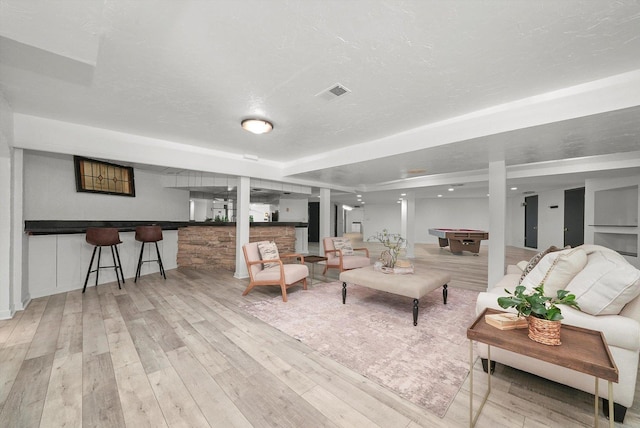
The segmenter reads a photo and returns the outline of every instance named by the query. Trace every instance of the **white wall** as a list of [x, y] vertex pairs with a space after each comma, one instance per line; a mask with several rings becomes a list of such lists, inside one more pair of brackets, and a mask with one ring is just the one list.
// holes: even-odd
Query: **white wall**
[[8, 318], [12, 316], [15, 309], [14, 301], [16, 297], [13, 293], [12, 266], [12, 213], [13, 209], [12, 184], [12, 172], [11, 149], [13, 145], [13, 112], [1, 91], [0, 94], [0, 319]]
[[[595, 224], [595, 192], [609, 190], [617, 190], [621, 188], [635, 187], [635, 192], [640, 192], [640, 175], [607, 179], [591, 179], [586, 181], [585, 190], [585, 243], [593, 243], [607, 246], [615, 250], [621, 250], [627, 252], [635, 252], [636, 256], [628, 254], [623, 257], [636, 267], [640, 269], [640, 258], [637, 254], [640, 248], [640, 226], [638, 226], [638, 214], [640, 210], [640, 201], [637, 194], [627, 200], [618, 202], [618, 209], [624, 211], [623, 218], [625, 218], [626, 226], [605, 226]], [[624, 196], [625, 194], [616, 194], [616, 197]], [[634, 210], [632, 204], [637, 204]], [[615, 221], [619, 220], [617, 215]]]
[[24, 162], [24, 212], [25, 220], [128, 220], [189, 221], [189, 191], [162, 187], [160, 176], [146, 171], [134, 170], [136, 196], [132, 197], [76, 192], [73, 157], [63, 155], [49, 155], [25, 151]]
[[7, 202], [11, 201], [11, 158], [0, 155], [0, 202], [0, 242], [0, 319], [10, 318], [13, 314], [13, 301], [11, 281], [11, 204]]
[[192, 199], [193, 207], [193, 216], [192, 220], [197, 221], [205, 221], [206, 219], [211, 217], [211, 211], [212, 203], [210, 200], [200, 199]]
[[347, 220], [346, 229], [347, 233], [353, 232], [352, 227], [352, 223], [357, 222], [361, 223], [361, 228], [360, 233], [362, 233], [364, 238], [365, 231], [362, 223], [364, 222], [365, 214], [364, 208], [358, 207], [350, 211], [348, 211], [346, 216]]
[[524, 248], [524, 232], [525, 228], [524, 215], [525, 210], [523, 205], [524, 201], [524, 196], [513, 197], [507, 198], [506, 209], [507, 210], [506, 217], [506, 225], [505, 244], [508, 245], [520, 248]]
[[[538, 249], [546, 249], [553, 245], [561, 249], [564, 245], [564, 189], [538, 193]], [[552, 206], [558, 206], [558, 208], [549, 208]]]
[[[471, 199], [457, 198], [440, 198], [436, 199], [416, 199], [416, 212], [415, 216], [416, 220], [416, 243], [438, 243], [437, 237], [428, 234], [428, 228], [460, 228], [469, 229], [488, 230], [489, 226], [489, 203], [488, 198], [475, 198]], [[485, 245], [484, 240], [482, 245]]]
[[391, 204], [367, 204], [363, 209], [364, 213], [363, 226], [364, 233], [363, 236], [363, 240], [366, 240], [386, 228], [390, 233], [400, 233], [401, 229], [401, 205], [396, 203]]
[[[573, 189], [577, 187], [573, 186], [562, 189], [538, 193], [538, 250], [543, 250], [551, 246], [562, 247], [564, 244], [564, 212], [565, 208], [564, 199], [565, 190]], [[524, 248], [524, 231], [525, 227], [524, 220], [525, 209], [522, 205], [525, 199], [525, 195], [521, 195], [513, 197], [507, 199], [507, 218], [508, 222], [507, 227], [506, 244], [517, 247]], [[585, 202], [585, 220], [589, 210], [586, 200]], [[587, 243], [587, 229], [585, 226], [585, 243]], [[549, 208], [555, 205], [559, 208]]]
[[[249, 208], [249, 215], [253, 217], [253, 222], [266, 222], [270, 221], [272, 206], [268, 204], [258, 203], [250, 203]], [[282, 222], [283, 220], [278, 219]]]
[[302, 199], [280, 199], [279, 206], [279, 222], [299, 222], [308, 223], [308, 198]]

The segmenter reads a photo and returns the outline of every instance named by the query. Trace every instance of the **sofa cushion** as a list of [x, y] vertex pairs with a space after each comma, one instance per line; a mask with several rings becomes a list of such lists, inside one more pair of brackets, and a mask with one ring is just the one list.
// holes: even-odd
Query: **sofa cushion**
[[341, 250], [343, 256], [350, 256], [354, 254], [354, 251], [351, 242], [348, 238], [333, 238], [333, 242], [335, 250]]
[[[263, 241], [258, 243], [258, 248], [260, 255], [261, 260], [272, 260], [279, 259], [279, 256], [277, 246], [275, 242]], [[263, 268], [266, 269], [276, 266], [279, 266], [280, 263], [272, 262], [270, 263], [263, 263]]]
[[[523, 272], [528, 265], [528, 262], [526, 261], [519, 261], [515, 266], [518, 270], [519, 269], [520, 274]], [[510, 266], [514, 266], [515, 265], [508, 265]]]
[[[522, 266], [522, 272], [519, 283], [521, 284], [526, 276], [529, 274], [542, 259], [545, 256], [549, 253], [554, 252], [559, 250], [556, 246], [551, 246], [545, 250], [538, 253], [532, 257], [526, 265]], [[520, 268], [520, 263], [519, 266]]]
[[587, 263], [587, 256], [584, 250], [578, 248], [574, 248], [549, 253], [543, 257], [522, 281], [521, 285], [525, 286], [529, 291], [541, 284], [544, 284], [545, 295], [555, 297], [558, 290], [564, 289], [574, 277], [584, 268]]
[[607, 251], [595, 251], [588, 255], [588, 262], [584, 269], [574, 277], [572, 281], [565, 288], [576, 295], [576, 300], [582, 311], [592, 315], [611, 315], [620, 313], [624, 306], [640, 294], [640, 271], [627, 262], [618, 253]]

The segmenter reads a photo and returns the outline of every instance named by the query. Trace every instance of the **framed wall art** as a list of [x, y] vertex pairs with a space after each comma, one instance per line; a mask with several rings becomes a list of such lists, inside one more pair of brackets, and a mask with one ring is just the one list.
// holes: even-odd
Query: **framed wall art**
[[124, 196], [135, 197], [134, 172], [133, 168], [82, 157], [78, 156], [74, 156], [76, 187], [77, 192], [82, 192], [99, 193]]

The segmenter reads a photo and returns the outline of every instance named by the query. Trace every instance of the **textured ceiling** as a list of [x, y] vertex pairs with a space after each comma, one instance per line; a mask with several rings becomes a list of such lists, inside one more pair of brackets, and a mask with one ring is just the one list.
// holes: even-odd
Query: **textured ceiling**
[[[567, 106], [558, 109], [557, 118], [494, 132], [473, 130], [452, 141], [428, 135], [409, 144], [394, 136], [416, 129], [526, 99], [596, 81], [640, 70], [640, 4], [636, 1], [424, 1], [243, 1], [0, 0], [0, 88], [15, 112], [126, 132], [237, 154], [293, 165], [290, 177], [357, 189], [381, 190], [385, 184], [410, 177], [409, 169], [423, 169], [426, 175], [485, 170], [490, 160], [503, 159], [508, 166], [640, 150], [639, 100], [586, 117], [567, 117]], [[257, 137], [240, 129], [240, 120], [250, 116], [261, 116], [274, 122], [274, 132]], [[332, 100], [317, 95], [339, 82], [352, 92]]]

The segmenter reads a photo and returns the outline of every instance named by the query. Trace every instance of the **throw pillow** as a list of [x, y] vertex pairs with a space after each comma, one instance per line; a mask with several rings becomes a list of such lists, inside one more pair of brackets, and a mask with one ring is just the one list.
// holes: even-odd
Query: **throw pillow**
[[349, 239], [347, 238], [333, 238], [333, 242], [335, 250], [341, 250], [343, 256], [349, 256], [354, 254], [354, 249], [353, 251], [352, 245]]
[[[264, 241], [258, 243], [258, 249], [262, 260], [270, 260], [279, 259], [279, 255], [278, 251], [277, 246], [274, 242], [270, 242]], [[263, 268], [265, 269], [276, 266], [279, 266], [279, 263], [273, 262], [263, 263]]]
[[614, 315], [620, 313], [624, 306], [640, 294], [640, 270], [636, 269], [617, 253], [606, 251], [597, 251], [588, 255], [588, 262], [584, 269], [567, 285], [566, 289], [576, 295], [576, 300], [582, 311], [592, 315]]
[[538, 253], [531, 258], [528, 263], [523, 269], [519, 282], [521, 285], [524, 279], [535, 267], [542, 258], [549, 253], [554, 252], [560, 250], [556, 247], [552, 246], [547, 249], [543, 251]]
[[587, 263], [587, 256], [584, 250], [577, 248], [564, 250], [549, 253], [542, 258], [523, 280], [522, 283], [527, 289], [531, 290], [541, 284], [544, 284], [545, 295], [553, 297], [557, 295], [557, 291], [565, 288], [574, 277], [584, 268]]

